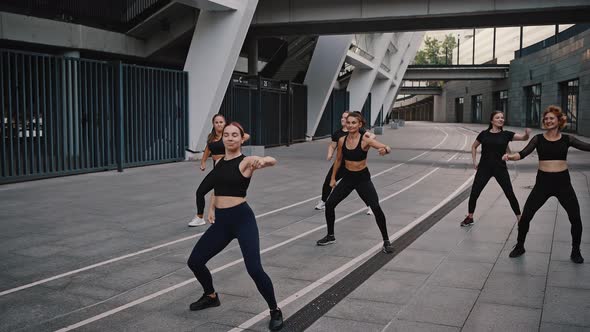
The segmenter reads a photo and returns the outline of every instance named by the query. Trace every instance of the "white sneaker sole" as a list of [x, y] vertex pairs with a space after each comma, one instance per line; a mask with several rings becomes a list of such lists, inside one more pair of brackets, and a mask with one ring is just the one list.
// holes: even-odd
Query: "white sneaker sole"
[[188, 223], [188, 226], [191, 227], [195, 227], [199, 226], [204, 225], [207, 223], [203, 220], [202, 222], [198, 222], [192, 221]]

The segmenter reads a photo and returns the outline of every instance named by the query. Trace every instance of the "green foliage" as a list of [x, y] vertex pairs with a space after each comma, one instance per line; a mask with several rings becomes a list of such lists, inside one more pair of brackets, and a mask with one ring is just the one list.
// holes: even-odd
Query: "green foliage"
[[452, 34], [447, 34], [442, 42], [434, 38], [428, 37], [424, 40], [424, 47], [418, 51], [414, 60], [414, 63], [420, 65], [433, 65], [452, 64], [452, 51], [457, 45], [456, 39]]

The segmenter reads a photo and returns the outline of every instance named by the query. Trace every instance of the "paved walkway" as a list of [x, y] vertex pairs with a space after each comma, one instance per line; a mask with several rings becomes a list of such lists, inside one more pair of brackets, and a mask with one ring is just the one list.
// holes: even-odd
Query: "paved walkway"
[[[184, 263], [191, 249], [206, 227], [186, 228], [194, 210], [194, 191], [206, 173], [198, 171], [196, 162], [179, 163], [76, 176], [0, 186], [0, 242], [0, 331], [104, 330], [149, 331], [226, 331], [239, 326], [261, 331], [266, 330], [265, 304], [244, 268], [236, 241], [208, 264], [222, 300], [222, 307], [191, 313], [187, 306], [203, 292]], [[479, 200], [475, 226], [467, 229], [458, 226], [466, 211], [465, 201], [309, 328], [313, 331], [424, 330], [576, 330], [590, 329], [588, 317], [590, 294], [590, 271], [588, 263], [579, 266], [569, 262], [569, 225], [563, 211], [552, 198], [533, 221], [524, 256], [515, 260], [506, 257], [515, 239], [515, 220], [498, 185], [491, 181]], [[365, 255], [381, 238], [373, 217], [364, 215], [364, 205], [355, 193], [337, 207], [336, 245], [318, 249], [314, 242], [325, 234], [323, 211], [313, 211], [329, 162], [325, 161], [326, 140], [266, 150], [280, 161], [278, 165], [254, 175], [248, 199], [259, 221], [263, 266], [271, 277], [286, 318], [295, 313], [370, 257]], [[369, 164], [391, 234], [395, 234], [451, 195], [473, 175], [468, 149], [476, 134], [482, 127], [411, 122], [399, 130], [387, 129], [380, 139], [395, 148], [393, 154], [381, 158], [371, 151]], [[590, 202], [587, 179], [590, 154], [570, 150], [570, 166], [584, 221], [588, 219]], [[534, 181], [536, 156], [509, 166], [521, 207]], [[582, 252], [590, 260], [590, 232], [584, 232]], [[514, 151], [524, 143], [513, 144]]]

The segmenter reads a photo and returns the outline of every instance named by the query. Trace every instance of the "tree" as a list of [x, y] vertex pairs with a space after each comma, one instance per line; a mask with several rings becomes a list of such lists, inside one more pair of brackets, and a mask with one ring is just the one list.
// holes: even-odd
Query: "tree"
[[452, 63], [452, 51], [456, 46], [456, 41], [454, 35], [448, 34], [442, 42], [435, 38], [427, 37], [424, 41], [424, 47], [417, 52], [414, 62], [415, 64], [430, 65], [448, 64]]

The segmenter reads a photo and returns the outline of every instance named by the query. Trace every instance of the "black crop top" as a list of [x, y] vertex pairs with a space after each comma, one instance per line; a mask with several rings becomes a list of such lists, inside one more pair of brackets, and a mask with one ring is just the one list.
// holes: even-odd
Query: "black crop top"
[[367, 157], [367, 151], [362, 150], [362, 141], [363, 135], [361, 134], [359, 138], [359, 141], [357, 145], [353, 150], [349, 150], [346, 146], [346, 141], [348, 134], [344, 139], [344, 140], [342, 148], [342, 155], [344, 160], [353, 161], [361, 161], [366, 159]]
[[211, 155], [224, 155], [225, 153], [225, 149], [224, 144], [222, 139], [217, 140], [219, 141], [212, 141], [207, 144], [208, 147], [211, 153]]
[[214, 172], [214, 192], [216, 196], [246, 197], [247, 190], [251, 179], [243, 176], [239, 168], [240, 162], [245, 158], [244, 154], [230, 160], [223, 159], [219, 160], [213, 171]]
[[522, 159], [529, 155], [536, 147], [539, 160], [567, 160], [568, 147], [572, 146], [579, 150], [590, 151], [590, 144], [579, 140], [573, 136], [561, 134], [561, 138], [555, 141], [550, 141], [545, 138], [543, 134], [539, 134], [534, 136], [523, 150], [519, 152], [520, 158]]

